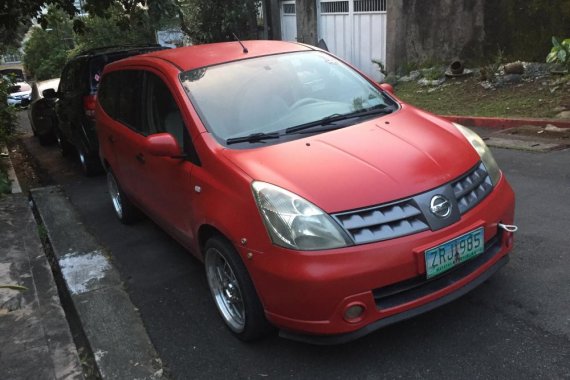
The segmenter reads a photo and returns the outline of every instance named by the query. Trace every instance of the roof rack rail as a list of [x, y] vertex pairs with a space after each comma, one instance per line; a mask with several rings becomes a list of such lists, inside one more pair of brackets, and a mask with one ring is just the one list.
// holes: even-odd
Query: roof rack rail
[[107, 51], [112, 51], [120, 49], [127, 49], [131, 50], [132, 49], [152, 47], [156, 47], [158, 48], [163, 46], [159, 44], [125, 44], [121, 45], [112, 45], [89, 49], [81, 51], [76, 55], [77, 57], [82, 56], [91, 55], [102, 52]]

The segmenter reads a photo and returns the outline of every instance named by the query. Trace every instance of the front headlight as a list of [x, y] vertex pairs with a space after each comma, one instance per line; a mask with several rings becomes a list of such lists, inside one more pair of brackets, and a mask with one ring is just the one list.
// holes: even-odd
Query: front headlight
[[330, 216], [311, 203], [293, 193], [271, 184], [255, 181], [252, 185], [253, 193], [258, 207], [273, 243], [282, 247], [300, 250], [317, 250], [337, 248], [352, 245], [350, 238]]
[[457, 123], [452, 123], [465, 137], [471, 144], [477, 152], [486, 168], [489, 175], [493, 184], [496, 185], [500, 179], [501, 173], [500, 169], [497, 164], [490, 150], [480, 136], [474, 132], [467, 128]]

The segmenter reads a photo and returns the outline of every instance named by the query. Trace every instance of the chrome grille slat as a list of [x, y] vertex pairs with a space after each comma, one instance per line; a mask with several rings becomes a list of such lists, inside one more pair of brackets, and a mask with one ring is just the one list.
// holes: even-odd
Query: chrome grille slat
[[[445, 227], [459, 220], [460, 216], [480, 203], [493, 190], [493, 185], [484, 165], [481, 161], [478, 165], [459, 178], [453, 181], [431, 190], [400, 201], [379, 205], [351, 211], [337, 213], [331, 215], [352, 238], [355, 244], [363, 244], [387, 240], [405, 236], [429, 230], [435, 231]], [[429, 202], [432, 197], [443, 193], [456, 207], [455, 216], [450, 218], [445, 222], [430, 213]]]
[[423, 219], [422, 213], [413, 200], [409, 199], [399, 202], [333, 215], [340, 224], [351, 236], [357, 244], [362, 244], [371, 242], [391, 239], [423, 231], [429, 229], [428, 225]]
[[472, 170], [466, 175], [456, 181], [451, 183], [452, 188], [456, 197], [457, 203], [461, 214], [466, 212], [478, 204], [491, 192], [493, 185], [484, 165], [481, 162], [476, 168]]

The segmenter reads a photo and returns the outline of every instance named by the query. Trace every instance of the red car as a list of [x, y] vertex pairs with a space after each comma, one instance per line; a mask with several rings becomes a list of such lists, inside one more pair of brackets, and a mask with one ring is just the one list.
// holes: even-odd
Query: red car
[[125, 224], [133, 221], [140, 209], [205, 263], [206, 276], [215, 303], [225, 324], [242, 340], [253, 340], [278, 327], [284, 337], [317, 343], [338, 343], [354, 339], [377, 329], [438, 307], [470, 291], [507, 263], [513, 244], [514, 193], [485, 144], [474, 132], [398, 101], [389, 85], [379, 85], [329, 53], [307, 45], [272, 41], [245, 41], [187, 47], [131, 57], [106, 66], [100, 87], [96, 115], [101, 158], [108, 174], [109, 191], [116, 214]]

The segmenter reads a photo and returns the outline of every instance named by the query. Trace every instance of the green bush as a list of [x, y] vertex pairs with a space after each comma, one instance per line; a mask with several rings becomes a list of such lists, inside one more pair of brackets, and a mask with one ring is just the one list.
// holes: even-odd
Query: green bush
[[[9, 137], [15, 131], [17, 117], [14, 107], [7, 105], [7, 101], [8, 89], [13, 85], [13, 80], [9, 77], [0, 77], [0, 146], [5, 145]], [[11, 193], [11, 184], [2, 161], [0, 157], [0, 194]]]
[[570, 68], [570, 37], [560, 42], [556, 37], [552, 37], [552, 44], [553, 46], [549, 54], [546, 59], [546, 63], [556, 63], [566, 68]]
[[9, 77], [0, 77], [0, 145], [5, 144], [9, 136], [13, 133], [16, 127], [17, 116], [14, 107], [8, 105], [7, 102], [8, 90], [13, 84], [13, 79]]

